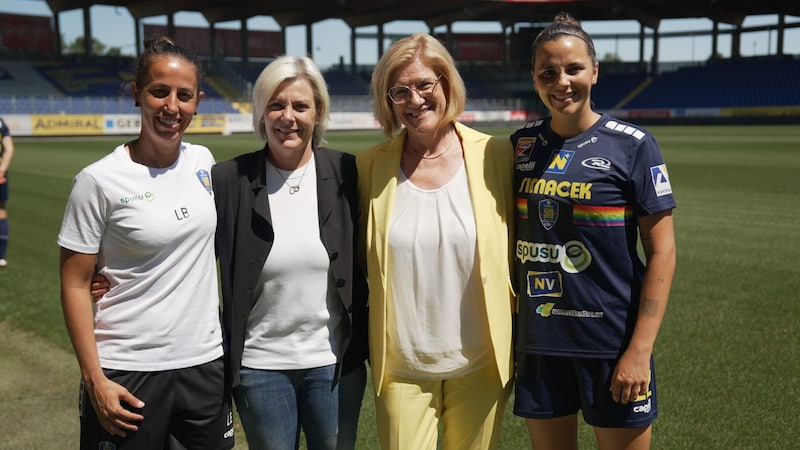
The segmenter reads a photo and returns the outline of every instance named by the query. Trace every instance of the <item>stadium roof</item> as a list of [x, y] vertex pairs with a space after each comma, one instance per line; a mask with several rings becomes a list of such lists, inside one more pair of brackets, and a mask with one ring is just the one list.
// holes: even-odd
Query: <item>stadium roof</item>
[[332, 18], [339, 18], [352, 27], [379, 25], [397, 20], [422, 20], [431, 28], [460, 21], [497, 21], [504, 27], [512, 26], [516, 23], [549, 22], [558, 12], [565, 11], [582, 21], [603, 20], [636, 20], [648, 27], [656, 29], [661, 19], [694, 18], [707, 18], [716, 22], [740, 25], [748, 15], [781, 14], [800, 16], [800, 3], [796, 0], [296, 0], [282, 1], [260, 0], [106, 0], [45, 0], [54, 13], [97, 5], [125, 6], [136, 20], [184, 11], [200, 12], [209, 23], [243, 20], [256, 16], [272, 16], [281, 27], [309, 24]]

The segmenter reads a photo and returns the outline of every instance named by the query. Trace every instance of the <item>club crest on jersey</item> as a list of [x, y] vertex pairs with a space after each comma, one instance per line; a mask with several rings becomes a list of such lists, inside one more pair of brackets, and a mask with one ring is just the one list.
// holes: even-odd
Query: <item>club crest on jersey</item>
[[659, 197], [672, 194], [671, 184], [669, 180], [667, 169], [665, 164], [661, 164], [650, 168], [653, 185], [657, 196]]
[[575, 154], [575, 151], [565, 150], [559, 150], [553, 157], [544, 173], [564, 174], [568, 167]]
[[515, 161], [516, 163], [529, 161], [531, 158], [531, 154], [534, 146], [537, 139], [536, 137], [520, 137], [517, 142], [515, 152]]
[[544, 199], [538, 202], [538, 213], [540, 222], [545, 229], [548, 230], [552, 229], [558, 220], [559, 212], [559, 204], [551, 199]]
[[200, 182], [210, 195], [214, 194], [213, 193], [211, 179], [209, 172], [205, 169], [201, 169], [196, 172], [197, 177]]
[[116, 445], [112, 442], [108, 441], [101, 441], [98, 445], [98, 450], [115, 450], [117, 449]]

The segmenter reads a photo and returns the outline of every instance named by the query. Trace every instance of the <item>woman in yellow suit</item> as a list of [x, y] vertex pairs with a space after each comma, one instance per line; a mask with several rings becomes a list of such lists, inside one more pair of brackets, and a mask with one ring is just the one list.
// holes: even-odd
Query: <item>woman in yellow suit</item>
[[513, 152], [510, 143], [473, 130], [456, 121], [465, 107], [466, 89], [449, 53], [436, 39], [426, 34], [415, 34], [394, 43], [377, 64], [371, 77], [376, 117], [389, 139], [357, 156], [361, 224], [366, 235], [363, 256], [370, 287], [369, 347], [381, 447], [385, 449], [435, 449], [441, 428], [443, 449], [485, 449], [497, 447], [500, 427], [512, 380], [512, 317], [515, 307], [510, 282], [509, 235], [513, 201], [511, 186]]

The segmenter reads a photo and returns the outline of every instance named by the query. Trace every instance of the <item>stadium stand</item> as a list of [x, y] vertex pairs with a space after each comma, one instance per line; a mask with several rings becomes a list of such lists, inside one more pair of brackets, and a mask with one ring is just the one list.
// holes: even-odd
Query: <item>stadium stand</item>
[[366, 95], [369, 91], [369, 77], [366, 81], [360, 76], [349, 71], [338, 69], [324, 71], [323, 75], [327, 84], [330, 95], [342, 95], [346, 96], [353, 95]]
[[598, 78], [598, 82], [592, 91], [592, 99], [596, 108], [602, 110], [614, 108], [635, 90], [639, 86], [647, 82], [649, 79], [648, 75], [642, 71], [630, 73], [613, 73], [607, 74], [603, 71], [602, 66]]
[[[133, 114], [138, 111], [133, 104], [128, 83], [132, 78], [132, 61], [124, 58], [96, 59], [90, 64], [68, 58], [58, 60], [38, 61], [22, 61], [6, 60], [0, 61], [0, 67], [7, 76], [0, 77], [0, 110], [7, 114]], [[199, 112], [208, 113], [234, 113], [239, 112], [214, 86], [213, 80], [205, 78], [202, 88], [206, 93]]]
[[797, 81], [800, 77], [800, 59], [792, 58], [762, 57], [749, 59], [713, 61], [701, 66], [685, 67], [674, 71], [662, 73], [636, 97], [622, 107], [628, 109], [661, 108], [751, 107], [800, 105], [800, 85]]
[[107, 60], [97, 60], [89, 64], [85, 62], [64, 60], [37, 61], [33, 66], [38, 72], [62, 93], [69, 96], [91, 96], [112, 97], [121, 95], [126, 81], [132, 78], [129, 70], [130, 62], [125, 63]]
[[[773, 0], [754, 2], [719, 0], [698, 5], [696, 1], [680, 0], [671, 3], [658, 0], [642, 0], [636, 4], [643, 8], [617, 8], [615, 0], [587, 2], [568, 0], [556, 2], [538, 2], [537, 17], [553, 17], [557, 12], [577, 10], [582, 20], [636, 20], [641, 23], [640, 47], [645, 48], [645, 28], [657, 28], [660, 19], [701, 18], [737, 25], [736, 30], [714, 28], [712, 36], [764, 31], [761, 25], [743, 27], [746, 16], [778, 15], [779, 21], [768, 26], [770, 34], [779, 33], [775, 54], [743, 59], [738, 39], [733, 39], [729, 53], [732, 59], [705, 62], [687, 61], [666, 64], [662, 61], [611, 62], [602, 61], [599, 83], [592, 94], [595, 109], [630, 113], [630, 117], [672, 120], [701, 116], [711, 121], [730, 118], [767, 120], [780, 115], [785, 122], [795, 122], [800, 114], [800, 55], [785, 56], [783, 35], [800, 27], [798, 22], [785, 16], [797, 17], [797, 1]], [[48, 113], [85, 114], [134, 112], [125, 83], [132, 61], [130, 57], [96, 55], [87, 41], [82, 56], [53, 51], [59, 20], [58, 13], [51, 18], [10, 14], [8, 19], [37, 33], [14, 34], [11, 26], [4, 27], [0, 52], [0, 107], [3, 114]], [[504, 40], [475, 38], [470, 32], [441, 35], [453, 45], [468, 92], [467, 111], [512, 109], [534, 115], [546, 112], [532, 88], [529, 72], [530, 44], [541, 23], [528, 21], [525, 2], [494, 2], [475, 11], [470, 0], [440, 0], [434, 13], [420, 12], [426, 21], [446, 10], [454, 10], [440, 26], [462, 20], [462, 12], [473, 11], [475, 20], [519, 24]], [[221, 52], [219, 46], [200, 55], [208, 65], [203, 89], [207, 95], [199, 110], [203, 113], [248, 112], [253, 83], [272, 56], [283, 50], [276, 47], [269, 52], [248, 51], [246, 59], [238, 56], [241, 45]], [[353, 72], [342, 56], [338, 64], [324, 73], [329, 85], [333, 111], [366, 112], [373, 110], [368, 86], [372, 67], [359, 66]], [[410, 5], [398, 3], [390, 8], [355, 8], [349, 2], [332, 2], [310, 24], [323, 17], [345, 20], [355, 14], [362, 26], [381, 24], [406, 15]], [[146, 0], [126, 2], [129, 12], [138, 11], [147, 3], [147, 10], [169, 15], [186, 7], [203, 13], [213, 11], [217, 21], [224, 22], [218, 13], [226, 4], [225, 0], [181, 1], [162, 4]], [[318, 5], [316, 0], [299, 0], [276, 9], [264, 2], [248, 0], [247, 5], [258, 5], [262, 13], [293, 11], [302, 17]], [[85, 8], [87, 14], [94, 1], [76, 0], [57, 8]], [[416, 7], [429, 4], [429, 0], [409, 0]], [[394, 36], [380, 32], [374, 37], [393, 40]], [[176, 32], [190, 32], [194, 27], [179, 27]], [[357, 5], [369, 5], [370, 0], [354, 0]], [[358, 33], [359, 38], [373, 37], [371, 33]]]
[[[784, 106], [800, 104], [800, 60], [796, 57], [773, 57], [721, 60], [681, 67], [651, 77], [643, 70], [623, 70], [618, 73], [601, 70], [599, 81], [593, 93], [594, 106], [599, 110], [618, 110]], [[89, 66], [68, 60], [39, 62], [0, 59], [0, 110], [6, 113], [72, 114], [135, 113], [126, 82], [131, 77], [129, 67], [115, 60]], [[535, 109], [537, 101], [530, 86], [528, 73], [511, 73], [500, 66], [474, 65], [460, 68], [468, 89], [467, 109], [474, 111], [514, 109]], [[372, 100], [369, 94], [369, 70], [361, 67], [355, 74], [339, 66], [324, 72], [331, 94], [332, 112], [372, 112]], [[228, 77], [221, 74], [207, 74], [203, 86], [206, 96], [200, 108], [201, 113], [225, 113], [248, 112], [249, 91], [239, 91]], [[251, 87], [264, 65], [262, 62], [236, 66], [237, 76]]]
[[30, 61], [9, 59], [0, 60], [0, 67], [5, 74], [0, 80], [0, 91], [1, 95], [40, 96], [61, 95], [57, 88], [35, 70]]

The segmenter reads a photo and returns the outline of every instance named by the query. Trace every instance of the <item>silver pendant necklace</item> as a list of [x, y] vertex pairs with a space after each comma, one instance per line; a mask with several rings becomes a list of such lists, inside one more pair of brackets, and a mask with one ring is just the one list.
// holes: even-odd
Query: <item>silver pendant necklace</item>
[[309, 165], [311, 161], [308, 161], [304, 167], [303, 171], [296, 184], [289, 184], [289, 178], [283, 175], [280, 170], [274, 164], [273, 167], [280, 177], [284, 180], [284, 184], [289, 188], [289, 194], [293, 195], [300, 190], [300, 185], [305, 175]]

